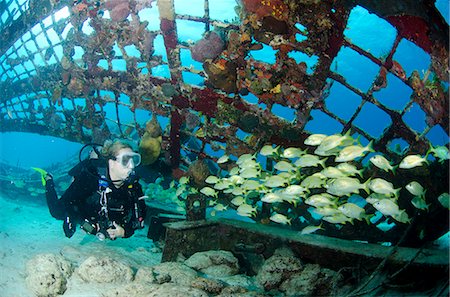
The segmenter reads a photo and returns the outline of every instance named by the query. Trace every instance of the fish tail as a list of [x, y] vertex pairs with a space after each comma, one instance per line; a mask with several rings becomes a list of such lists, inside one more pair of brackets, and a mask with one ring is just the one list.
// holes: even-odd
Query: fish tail
[[41, 181], [43, 186], [45, 187], [46, 185], [46, 180], [45, 178], [48, 173], [43, 169], [35, 167], [30, 167], [34, 170], [41, 174]]
[[401, 188], [396, 188], [398, 189], [394, 189], [394, 195], [395, 199], [398, 199]]
[[366, 147], [367, 149], [367, 151], [371, 152], [375, 152], [375, 150], [373, 148], [373, 140], [371, 140]]
[[362, 185], [362, 189], [368, 194], [370, 194], [370, 190], [368, 186], [371, 180], [371, 178], [370, 178], [363, 184]]
[[426, 153], [424, 158], [427, 159], [429, 154], [433, 152], [434, 150], [434, 149], [431, 143], [429, 143], [429, 148]]

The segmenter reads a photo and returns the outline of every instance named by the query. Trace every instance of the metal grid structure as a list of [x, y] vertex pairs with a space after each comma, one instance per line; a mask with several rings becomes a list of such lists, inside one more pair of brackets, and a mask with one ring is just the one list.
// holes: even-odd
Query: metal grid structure
[[[176, 4], [173, 0], [45, 1], [25, 1], [11, 0], [0, 7], [2, 35], [0, 39], [0, 82], [1, 100], [0, 111], [1, 131], [24, 131], [55, 136], [82, 143], [101, 143], [107, 138], [122, 137], [138, 141], [145, 132], [145, 120], [156, 114], [169, 122], [162, 134], [162, 157], [177, 172], [178, 167], [185, 170], [196, 158], [216, 160], [222, 154], [240, 155], [258, 150], [265, 144], [304, 147], [303, 141], [311, 132], [307, 128], [317, 112], [334, 120], [339, 133], [350, 129], [368, 141], [373, 141], [375, 150], [397, 161], [406, 153], [424, 154], [430, 145], [426, 134], [433, 128], [440, 127], [448, 139], [448, 25], [430, 0], [413, 5], [401, 0], [397, 6], [385, 1], [321, 1], [243, 0], [236, 6], [237, 18], [232, 21], [210, 19], [211, 0], [204, 0], [204, 12], [201, 17], [176, 13]], [[344, 33], [350, 13], [358, 4], [396, 28], [396, 37], [389, 51], [378, 57], [352, 42]], [[373, 62], [378, 71], [367, 91], [356, 87], [334, 68], [333, 62], [344, 47]], [[415, 70], [409, 76], [395, 57], [401, 40], [408, 40], [427, 53], [431, 60], [430, 68], [423, 74]], [[340, 84], [360, 99], [351, 117], [345, 119], [329, 108], [328, 99], [334, 84]], [[377, 92], [388, 86], [388, 76], [396, 77], [413, 92], [402, 109], [394, 109], [377, 98]], [[387, 116], [389, 122], [380, 136], [373, 136], [354, 122], [368, 115], [361, 112], [368, 105]], [[204, 34], [200, 41], [180, 40], [177, 25], [181, 20], [204, 26]], [[426, 116], [426, 128], [418, 132], [405, 123], [404, 117], [413, 105], [419, 107]], [[275, 53], [275, 62], [269, 63], [255, 60], [250, 53], [269, 46]], [[307, 63], [291, 58], [294, 51], [317, 59], [312, 71], [307, 71]], [[289, 121], [273, 112], [276, 104], [293, 111], [294, 119]], [[181, 60], [184, 51], [190, 51], [193, 58], [202, 63], [200, 67], [190, 66]], [[408, 144], [406, 150], [399, 152], [392, 149], [392, 141], [400, 139]], [[143, 17], [151, 9], [156, 18], [144, 22]], [[156, 42], [162, 38], [165, 52], [157, 52]], [[245, 99], [249, 94], [257, 98], [253, 105]], [[132, 54], [130, 47], [138, 51], [138, 55]], [[198, 83], [188, 83], [193, 76]], [[167, 75], [162, 74], [161, 69], [167, 69]]]

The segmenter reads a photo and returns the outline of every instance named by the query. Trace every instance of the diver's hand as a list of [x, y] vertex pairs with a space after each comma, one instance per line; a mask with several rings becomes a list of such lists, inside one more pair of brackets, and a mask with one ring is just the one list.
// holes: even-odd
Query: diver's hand
[[114, 228], [111, 228], [107, 229], [107, 231], [109, 235], [109, 237], [113, 240], [117, 238], [119, 238], [124, 237], [125, 233], [125, 232], [124, 228], [119, 225], [115, 222], [113, 222], [113, 224]]

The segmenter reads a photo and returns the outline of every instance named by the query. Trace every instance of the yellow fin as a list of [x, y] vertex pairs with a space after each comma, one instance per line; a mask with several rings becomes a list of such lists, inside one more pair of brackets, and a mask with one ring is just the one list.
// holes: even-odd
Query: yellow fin
[[34, 167], [30, 167], [34, 170], [41, 174], [41, 180], [42, 184], [45, 188], [46, 184], [45, 176], [47, 175], [47, 172], [44, 170], [40, 168]]

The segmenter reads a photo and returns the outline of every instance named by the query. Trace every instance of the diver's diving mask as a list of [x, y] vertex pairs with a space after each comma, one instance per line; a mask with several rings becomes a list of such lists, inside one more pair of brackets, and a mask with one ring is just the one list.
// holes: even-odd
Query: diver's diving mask
[[141, 162], [141, 155], [137, 153], [133, 152], [123, 152], [116, 156], [115, 159], [118, 162], [124, 167], [128, 168], [130, 167], [134, 168], [138, 166]]

